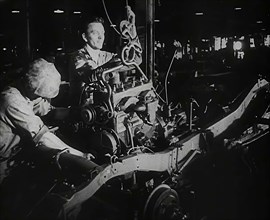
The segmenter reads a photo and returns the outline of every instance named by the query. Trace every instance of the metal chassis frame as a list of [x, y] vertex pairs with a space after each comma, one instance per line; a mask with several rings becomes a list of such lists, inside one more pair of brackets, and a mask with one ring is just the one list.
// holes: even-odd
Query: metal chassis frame
[[[162, 172], [168, 172], [169, 174], [180, 169], [179, 164], [188, 154], [188, 153], [194, 151], [191, 155], [193, 157], [197, 153], [201, 152], [199, 144], [200, 143], [201, 133], [200, 131], [195, 131], [194, 133], [184, 139], [177, 142], [177, 147], [173, 147], [157, 153], [138, 153], [121, 158], [121, 162], [113, 163], [105, 166], [103, 170], [96, 175], [93, 179], [91, 179], [87, 185], [73, 194], [71, 198], [65, 200], [66, 203], [62, 206], [66, 213], [78, 204], [82, 203], [94, 195], [98, 190], [102, 186], [111, 179], [120, 176], [138, 171], [145, 172], [151, 171]], [[211, 132], [214, 138], [221, 134], [235, 121], [241, 117], [250, 103], [256, 96], [259, 90], [263, 88], [269, 88], [269, 83], [264, 79], [257, 82], [237, 108], [220, 120], [207, 127], [206, 130]]]

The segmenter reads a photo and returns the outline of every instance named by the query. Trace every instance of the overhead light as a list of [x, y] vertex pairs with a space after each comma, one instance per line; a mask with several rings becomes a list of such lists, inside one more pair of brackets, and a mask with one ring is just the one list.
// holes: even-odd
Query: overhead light
[[59, 9], [55, 10], [54, 9], [54, 13], [59, 14], [64, 13], [64, 11]]
[[260, 30], [264, 31], [267, 29], [263, 28]]
[[15, 14], [19, 14], [21, 12], [18, 10], [12, 10], [11, 13]]
[[228, 38], [224, 37], [222, 37], [221, 40], [221, 49], [223, 49], [227, 47]]
[[264, 23], [263, 22], [259, 20], [260, 21], [255, 22], [258, 24]]
[[8, 49], [5, 47], [2, 48], [4, 52], [5, 51]]
[[221, 37], [218, 37], [214, 36], [214, 50], [217, 51], [221, 49]]
[[238, 41], [235, 41], [233, 44], [233, 49], [236, 50], [241, 50], [242, 48], [242, 42]]
[[244, 40], [245, 38], [246, 37], [242, 36], [238, 39], [240, 40]]
[[264, 45], [269, 47], [270, 45], [270, 35], [268, 34], [264, 40]]
[[196, 12], [195, 15], [198, 16], [202, 16], [203, 14], [203, 12]]
[[234, 10], [237, 11], [242, 10], [242, 8], [240, 7], [235, 7]]
[[74, 11], [73, 14], [81, 14], [81, 11]]
[[159, 23], [161, 21], [159, 19], [155, 19], [154, 21], [155, 23]]
[[255, 48], [255, 42], [254, 38], [250, 38], [250, 48]]
[[58, 47], [57, 50], [58, 51], [60, 51], [64, 49], [62, 47]]

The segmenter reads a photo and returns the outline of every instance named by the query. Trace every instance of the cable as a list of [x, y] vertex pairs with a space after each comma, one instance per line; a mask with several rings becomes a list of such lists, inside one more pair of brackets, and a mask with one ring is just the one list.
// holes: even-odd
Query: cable
[[59, 182], [55, 182], [45, 194], [34, 204], [32, 209], [30, 210], [26, 216], [26, 220], [27, 219], [32, 215], [34, 211], [41, 203], [46, 197], [47, 196], [48, 196], [58, 183]]
[[139, 146], [132, 148], [128, 150], [127, 155], [130, 155], [132, 151], [140, 150], [143, 154], [143, 151], [147, 150], [151, 153], [154, 154], [155, 152], [148, 147], [142, 146]]
[[176, 54], [177, 53], [177, 49], [176, 49], [173, 55], [171, 62], [167, 71], [165, 79], [165, 84], [164, 82], [165, 86], [165, 98], [167, 106], [169, 104], [168, 95], [168, 90], [167, 85], [168, 87], [167, 83], [168, 85], [168, 78], [170, 71], [172, 65]]
[[164, 103], [166, 103], [166, 101], [159, 95], [154, 87], [153, 86], [153, 90], [154, 92], [160, 100]]
[[151, 153], [154, 154], [155, 152], [148, 147], [143, 146], [142, 145], [141, 150], [147, 150]]
[[104, 0], [102, 0], [103, 5], [105, 13], [109, 22], [111, 27], [116, 31], [116, 33], [122, 37], [122, 34], [117, 30], [115, 26], [117, 26], [113, 24], [110, 18], [105, 4]]
[[140, 147], [136, 146], [138, 147], [133, 147], [128, 150], [127, 155], [130, 155], [130, 152], [137, 150], [141, 150], [141, 147]]
[[79, 99], [79, 107], [81, 105], [83, 93], [85, 92], [86, 88], [85, 84], [80, 94]]

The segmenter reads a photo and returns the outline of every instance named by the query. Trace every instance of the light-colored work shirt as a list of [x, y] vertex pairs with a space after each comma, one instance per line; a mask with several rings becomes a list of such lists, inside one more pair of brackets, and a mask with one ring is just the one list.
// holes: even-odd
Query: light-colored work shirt
[[18, 148], [21, 147], [20, 144], [22, 138], [28, 139], [37, 143], [43, 134], [49, 130], [43, 122], [39, 116], [45, 115], [51, 110], [51, 106], [49, 101], [42, 98], [39, 98], [33, 101], [32, 101], [23, 95], [18, 88], [14, 87], [8, 87], [0, 94], [0, 184], [3, 179], [9, 173], [8, 167], [8, 163], [11, 158], [16, 154]]
[[[97, 76], [91, 76], [87, 75], [86, 69], [81, 67], [86, 67], [90, 70], [93, 70], [107, 63], [114, 58], [116, 54], [109, 52], [101, 50], [100, 49], [99, 53], [94, 52], [92, 48], [87, 44], [84, 47], [74, 52], [71, 56], [69, 67], [70, 96], [71, 104], [76, 106], [79, 105], [82, 96], [82, 92], [85, 84], [92, 82]], [[142, 57], [140, 53], [135, 52], [135, 61], [139, 66], [142, 61]], [[136, 42], [139, 46], [140, 44], [139, 39], [137, 37]]]
[[71, 100], [72, 100], [71, 105], [75, 105], [75, 106], [79, 105], [79, 104], [83, 89], [85, 83], [89, 83], [91, 79], [90, 78], [90, 77], [85, 75], [85, 71], [86, 70], [81, 67], [86, 66], [91, 70], [95, 69], [100, 66], [108, 62], [113, 58], [115, 54], [109, 52], [103, 51], [99, 51], [99, 53], [97, 57], [95, 57], [94, 52], [93, 54], [89, 45], [85, 45], [85, 46], [72, 54], [71, 57], [69, 69], [70, 94]]

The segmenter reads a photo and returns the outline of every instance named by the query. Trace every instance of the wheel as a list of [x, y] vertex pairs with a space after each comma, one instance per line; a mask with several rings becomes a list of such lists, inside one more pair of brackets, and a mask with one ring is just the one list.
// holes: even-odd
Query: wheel
[[145, 220], [182, 220], [187, 219], [187, 216], [181, 211], [181, 207], [180, 206], [177, 192], [169, 187], [169, 186], [165, 184], [161, 184], [152, 191], [147, 200], [144, 207], [143, 218]]

